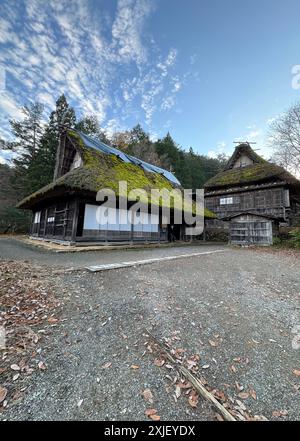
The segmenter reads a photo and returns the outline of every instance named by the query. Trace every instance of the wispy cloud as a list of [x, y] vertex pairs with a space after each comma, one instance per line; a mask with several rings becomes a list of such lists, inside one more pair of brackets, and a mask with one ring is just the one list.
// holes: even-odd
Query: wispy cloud
[[217, 143], [216, 147], [213, 148], [208, 151], [207, 155], [212, 158], [217, 158], [218, 155], [223, 155], [223, 154], [227, 155], [227, 156], [231, 154], [231, 146], [228, 146], [226, 142], [225, 141], [221, 141]]
[[168, 53], [162, 54], [151, 36], [146, 33], [147, 21], [154, 9], [152, 0], [118, 0], [116, 10], [102, 12], [105, 4], [95, 10], [95, 2], [78, 0], [50, 0], [46, 3], [42, 0], [3, 0], [2, 5], [2, 15], [0, 19], [0, 69], [5, 70], [6, 78], [6, 89], [2, 93], [0, 104], [2, 134], [7, 131], [9, 117], [20, 117], [19, 110], [20, 106], [31, 101], [39, 100], [45, 104], [47, 111], [52, 110], [55, 100], [62, 92], [66, 93], [71, 102], [82, 114], [95, 113], [103, 127], [112, 128], [124, 126], [127, 120], [132, 118], [147, 124], [150, 130], [154, 114], [158, 112], [167, 113], [176, 103], [176, 96], [182, 86], [182, 81], [176, 73], [176, 63], [178, 56], [176, 48], [170, 48]]

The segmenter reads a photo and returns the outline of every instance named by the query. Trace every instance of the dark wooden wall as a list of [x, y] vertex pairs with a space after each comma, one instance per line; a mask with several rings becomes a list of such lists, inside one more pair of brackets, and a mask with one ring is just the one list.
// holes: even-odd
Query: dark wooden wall
[[75, 221], [77, 202], [70, 200], [65, 200], [61, 201], [58, 201], [46, 207], [42, 207], [36, 211], [40, 211], [40, 223], [34, 223], [34, 216], [31, 233], [34, 236], [49, 238], [54, 238], [64, 240], [71, 240], [74, 222]]
[[[219, 218], [223, 218], [232, 215], [247, 211], [253, 211], [258, 213], [276, 217], [282, 219], [284, 219], [289, 206], [288, 190], [283, 187], [275, 187], [277, 188], [259, 189], [250, 191], [226, 193], [215, 195], [205, 195], [205, 206], [216, 214]], [[221, 198], [226, 198], [231, 197], [234, 199], [232, 204], [221, 205], [220, 202]]]

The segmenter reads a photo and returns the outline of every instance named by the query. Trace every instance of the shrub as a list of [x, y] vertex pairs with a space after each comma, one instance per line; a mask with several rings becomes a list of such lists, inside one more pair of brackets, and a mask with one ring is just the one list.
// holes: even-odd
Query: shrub
[[278, 245], [282, 244], [282, 239], [279, 237], [274, 237], [273, 240], [273, 244], [274, 246], [278, 246]]
[[291, 241], [296, 248], [300, 248], [300, 227], [298, 227], [294, 229], [289, 233], [292, 238]]

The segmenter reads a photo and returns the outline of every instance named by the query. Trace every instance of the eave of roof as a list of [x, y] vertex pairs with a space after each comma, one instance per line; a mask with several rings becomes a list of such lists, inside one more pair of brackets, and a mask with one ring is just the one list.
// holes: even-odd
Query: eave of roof
[[273, 220], [279, 220], [278, 217], [267, 214], [263, 214], [258, 212], [252, 211], [243, 211], [239, 213], [237, 213], [220, 218], [220, 220], [224, 221], [228, 221], [237, 217], [244, 215], [250, 215], [268, 219]]
[[287, 185], [287, 181], [273, 181], [275, 182], [270, 181], [270, 182], [257, 183], [248, 185], [247, 184], [242, 186], [236, 186], [225, 188], [209, 190], [205, 190], [205, 197], [218, 196], [216, 195], [232, 194], [244, 192], [253, 191], [260, 189], [272, 188], [281, 187]]
[[205, 183], [204, 187], [206, 190], [210, 190], [220, 188], [227, 188], [233, 186], [247, 185], [275, 180], [285, 181], [289, 184], [295, 185], [299, 185], [300, 183], [297, 179], [281, 167], [271, 163], [266, 162], [262, 163], [239, 168], [234, 168], [222, 171]]

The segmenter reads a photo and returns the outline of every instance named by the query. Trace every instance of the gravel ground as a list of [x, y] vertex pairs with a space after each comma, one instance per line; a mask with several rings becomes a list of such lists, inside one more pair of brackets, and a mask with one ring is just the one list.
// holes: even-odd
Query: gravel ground
[[[45, 340], [41, 354], [47, 366], [45, 371], [36, 372], [19, 385], [27, 388], [24, 400], [6, 408], [0, 418], [12, 420], [145, 420], [145, 408], [154, 407], [163, 420], [213, 420], [216, 412], [201, 398], [196, 409], [189, 406], [186, 396], [181, 396], [176, 403], [171, 379], [176, 375], [172, 370], [154, 365], [155, 354], [146, 349], [148, 339], [143, 328], [148, 327], [158, 338], [176, 336], [173, 348], [183, 348], [189, 355], [200, 354], [199, 373], [207, 380], [208, 385], [226, 393], [231, 399], [238, 399], [255, 415], [263, 415], [269, 419], [279, 419], [272, 413], [283, 411], [282, 419], [299, 420], [299, 390], [300, 378], [292, 372], [300, 369], [300, 351], [292, 348], [293, 327], [300, 324], [300, 255], [288, 256], [246, 249], [228, 249], [227, 252], [162, 262], [140, 267], [127, 268], [92, 274], [84, 271], [64, 273], [49, 265], [49, 279], [57, 285], [56, 295], [63, 305], [57, 326], [53, 326], [51, 338]], [[90, 253], [78, 253], [81, 255], [64, 255], [64, 265], [74, 265], [73, 259], [90, 259]], [[256, 398], [239, 399], [236, 383], [246, 391], [252, 388], [256, 393]], [[133, 251], [120, 251], [102, 254], [99, 260], [121, 257]], [[141, 252], [156, 257], [162, 252], [182, 253], [182, 248], [168, 250], [149, 250]], [[153, 393], [153, 402], [149, 406], [141, 394], [147, 387]], [[32, 259], [20, 244], [19, 258]], [[45, 255], [38, 263], [50, 265]], [[55, 255], [55, 263], [60, 265], [61, 255]], [[1, 258], [5, 256], [1, 241]], [[111, 363], [110, 367], [102, 368], [107, 363]]]

